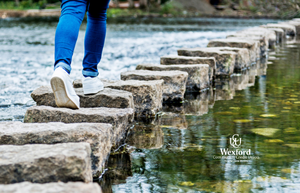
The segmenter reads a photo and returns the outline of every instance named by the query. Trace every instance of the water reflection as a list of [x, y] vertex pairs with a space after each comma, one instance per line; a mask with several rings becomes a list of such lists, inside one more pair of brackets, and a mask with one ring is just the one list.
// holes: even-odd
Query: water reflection
[[145, 125], [144, 123], [136, 123], [135, 127], [131, 130], [129, 132], [126, 143], [129, 145], [139, 149], [157, 149], [162, 147], [163, 146], [164, 136], [163, 132], [160, 126], [158, 125], [149, 124]]
[[108, 193], [112, 193], [112, 185], [121, 184], [126, 182], [126, 178], [133, 175], [132, 174], [131, 157], [130, 153], [126, 152], [118, 152], [116, 153], [112, 153], [109, 158], [106, 165], [107, 168], [104, 174], [102, 180], [98, 181], [101, 187], [103, 192]]
[[173, 113], [168, 113], [164, 112], [158, 119], [159, 125], [160, 127], [165, 128], [172, 128], [183, 129], [187, 129], [188, 125], [186, 119], [185, 114]]
[[[300, 148], [300, 125], [298, 120], [300, 104], [300, 62], [299, 58], [300, 52], [300, 45], [292, 44], [298, 47], [277, 47], [272, 55], [278, 58], [271, 63], [266, 60], [259, 61], [249, 69], [228, 79], [216, 82], [215, 88], [198, 95], [188, 94], [184, 103], [176, 108], [178, 112], [166, 113], [157, 123], [162, 129], [164, 136], [164, 142], [162, 147], [157, 149], [139, 149], [131, 153], [133, 175], [127, 178], [125, 183], [111, 186], [114, 192], [271, 192], [297, 192], [300, 187], [300, 157], [298, 153]], [[232, 149], [229, 138], [238, 133], [242, 140], [241, 150], [251, 150], [253, 158], [243, 162], [235, 162], [229, 159], [215, 159], [214, 156], [221, 156], [221, 149]], [[175, 121], [170, 121], [173, 117]], [[175, 125], [185, 125], [181, 127]]]

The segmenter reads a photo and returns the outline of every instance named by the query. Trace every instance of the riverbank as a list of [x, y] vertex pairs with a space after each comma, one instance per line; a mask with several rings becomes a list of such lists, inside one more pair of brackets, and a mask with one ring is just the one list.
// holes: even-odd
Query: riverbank
[[[151, 12], [143, 11], [139, 9], [127, 9], [109, 8], [107, 14], [108, 19], [136, 18], [170, 18], [175, 17], [180, 18], [178, 17], [187, 18], [191, 17], [216, 18], [247, 18], [258, 19], [262, 18], [271, 19], [287, 19], [292, 18], [298, 14], [284, 15], [278, 15], [273, 12], [268, 13], [254, 12], [249, 11], [245, 10], [237, 10], [225, 9], [221, 11], [217, 11], [212, 14], [196, 12], [188, 12], [184, 11], [180, 12], [175, 12], [161, 11]], [[0, 19], [13, 18], [59, 18], [60, 14], [60, 9], [40, 9], [18, 10], [0, 10]]]

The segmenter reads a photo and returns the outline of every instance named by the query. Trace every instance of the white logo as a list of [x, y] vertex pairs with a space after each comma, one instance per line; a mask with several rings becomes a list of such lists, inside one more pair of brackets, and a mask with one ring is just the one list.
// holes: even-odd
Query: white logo
[[237, 138], [240, 136], [238, 134], [234, 134], [230, 139], [230, 145], [235, 148], [236, 148], [240, 147], [241, 143], [241, 138]]

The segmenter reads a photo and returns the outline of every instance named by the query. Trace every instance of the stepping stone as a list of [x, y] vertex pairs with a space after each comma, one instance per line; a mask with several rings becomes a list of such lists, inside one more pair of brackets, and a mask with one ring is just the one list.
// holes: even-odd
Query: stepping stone
[[93, 176], [98, 178], [104, 168], [105, 163], [110, 153], [112, 146], [116, 144], [116, 139], [114, 139], [112, 125], [108, 124], [98, 123], [74, 123], [70, 124], [58, 123], [32, 123], [10, 122], [4, 122], [0, 124], [0, 145], [15, 145], [38, 144], [54, 144], [59, 143], [82, 142], [86, 142], [90, 144], [92, 152], [91, 155]]
[[75, 110], [70, 109], [66, 108], [58, 108], [47, 106], [33, 106], [28, 108], [25, 115], [24, 122], [27, 123], [45, 123], [52, 122], [75, 123], [108, 123], [113, 125], [113, 131], [112, 136], [114, 140], [113, 143], [118, 145], [123, 138], [124, 138], [129, 126], [132, 122], [134, 117], [134, 110], [130, 108], [123, 109], [117, 108], [107, 108], [103, 107], [99, 108], [82, 108]]
[[61, 182], [75, 181], [92, 182], [91, 160], [90, 157], [91, 151], [89, 143], [61, 143], [63, 144], [47, 145], [43, 144], [25, 145], [20, 146], [18, 145], [0, 145], [0, 173], [1, 171], [0, 184], [6, 184], [27, 181], [36, 183]]
[[238, 39], [214, 39], [216, 40], [212, 40], [208, 43], [208, 47], [226, 47], [243, 48], [247, 48], [249, 51], [250, 56], [250, 60], [251, 62], [255, 62], [260, 55], [260, 52], [259, 41], [248, 40]]
[[[276, 36], [276, 41], [273, 46], [272, 42], [269, 41], [269, 47], [272, 48], [276, 45], [275, 44], [282, 42], [286, 39], [285, 33], [283, 29], [277, 28], [265, 28], [274, 32], [275, 32]], [[261, 26], [260, 28], [262, 28]]]
[[166, 65], [182, 65], [201, 64], [208, 64], [210, 68], [209, 74], [210, 78], [210, 81], [212, 81], [212, 76], [213, 78], [216, 67], [216, 62], [215, 58], [211, 57], [195, 57], [177, 56], [163, 56], [165, 57], [161, 57], [160, 62], [161, 64]]
[[[134, 108], [134, 105], [132, 93], [124, 91], [114, 89], [106, 88], [104, 90], [92, 95], [84, 95], [83, 93], [83, 89], [81, 88], [75, 88], [76, 95], [77, 94], [80, 98], [80, 107], [88, 108], [91, 107], [97, 107], [120, 108]], [[32, 92], [31, 96], [36, 103], [40, 106], [41, 105], [48, 106], [57, 107], [52, 89], [50, 86], [42, 86]]]
[[260, 55], [262, 56], [266, 56], [269, 46], [269, 40], [264, 36], [255, 35], [239, 33], [235, 33], [237, 34], [229, 35], [225, 38], [238, 39], [242, 39], [258, 41], [260, 42]]
[[286, 36], [287, 35], [294, 36], [296, 33], [296, 27], [290, 24], [284, 23], [280, 23], [282, 24], [276, 23], [278, 24], [274, 23], [276, 24], [269, 24], [260, 26], [260, 27], [269, 28], [279, 28], [284, 30]]
[[[162, 111], [164, 115], [165, 112], [171, 112], [176, 113], [183, 114], [185, 113], [183, 103], [176, 103], [178, 104], [170, 103], [165, 103], [164, 102], [163, 107]], [[188, 94], [193, 94], [191, 93], [185, 93]], [[156, 119], [156, 121], [155, 124], [157, 121]]]
[[[273, 28], [274, 29], [269, 29], [261, 27], [253, 27], [245, 30], [239, 31], [235, 34], [242, 35], [244, 35], [241, 37], [255, 37], [259, 38], [264, 37], [265, 41], [265, 45], [269, 45], [267, 47], [267, 50], [269, 47], [272, 48], [276, 45], [277, 41], [277, 37], [276, 32], [277, 30]], [[282, 29], [276, 28], [280, 30]]]
[[173, 70], [183, 71], [188, 73], [188, 77], [186, 87], [186, 91], [189, 92], [198, 92], [201, 90], [208, 88], [210, 84], [209, 77], [209, 66], [206, 64], [185, 65], [166, 65], [146, 64], [141, 64], [136, 67], [136, 70], [141, 70], [162, 71], [175, 71]]
[[[219, 49], [221, 51], [232, 51], [238, 54], [236, 56], [236, 61], [234, 69], [234, 71], [238, 72], [243, 70], [249, 67], [251, 64], [249, 50], [247, 48], [243, 48], [225, 47], [213, 47], [213, 49]], [[207, 49], [209, 49], [208, 47]]]
[[163, 146], [164, 142], [164, 134], [160, 126], [156, 125], [148, 124], [150, 125], [140, 124], [142, 125], [136, 124], [132, 130], [131, 129], [128, 137], [127, 138], [125, 143], [129, 145], [139, 149], [159, 149]]
[[151, 80], [164, 80], [162, 93], [163, 91], [163, 100], [166, 102], [175, 102], [182, 101], [184, 98], [184, 94], [186, 90], [186, 86], [188, 74], [187, 72], [179, 71], [168, 71], [167, 73], [163, 71], [159, 71], [137, 70], [133, 70], [135, 71], [131, 71], [123, 72], [121, 74], [121, 80], [125, 81], [128, 80], [142, 80], [146, 81]]
[[128, 80], [130, 81], [103, 81], [104, 85], [104, 87], [115, 89], [124, 90], [132, 93], [135, 107], [135, 118], [139, 120], [143, 120], [155, 117], [156, 113], [160, 111], [162, 107], [163, 98], [162, 96], [163, 84], [164, 80], [146, 81]]
[[293, 21], [300, 22], [300, 18], [293, 18], [293, 19], [289, 21]]
[[295, 26], [296, 30], [296, 35], [299, 35], [300, 33], [300, 21], [295, 20], [291, 20], [291, 21], [286, 22], [287, 24]]
[[82, 80], [83, 79], [77, 79], [73, 81], [73, 88], [82, 88], [83, 87]]
[[218, 49], [212, 48], [185, 48], [177, 50], [179, 56], [187, 56], [206, 57], [214, 57], [216, 61], [216, 65], [215, 74], [217, 76], [227, 76], [231, 75], [234, 71], [234, 66], [235, 68], [237, 54], [235, 52], [229, 51], [222, 51]]
[[102, 193], [102, 191], [99, 185], [100, 184], [94, 183], [72, 182], [65, 183], [61, 182], [55, 182], [43, 184], [33, 183], [27, 182], [23, 182], [21, 183], [12, 184], [4, 185], [0, 185], [0, 193]]

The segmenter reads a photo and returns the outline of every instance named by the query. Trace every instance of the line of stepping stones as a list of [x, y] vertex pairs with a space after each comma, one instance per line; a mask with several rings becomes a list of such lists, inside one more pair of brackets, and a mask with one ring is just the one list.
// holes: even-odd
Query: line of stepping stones
[[[133, 124], [134, 120], [138, 121], [151, 119], [161, 112], [165, 103], [164, 111], [174, 107], [173, 105], [184, 100], [184, 96], [193, 98], [193, 93], [198, 93], [207, 89], [215, 82], [215, 87], [221, 87], [227, 84], [233, 91], [243, 89], [253, 83], [257, 72], [252, 76], [232, 76], [236, 71], [248, 75], [254, 65], [260, 65], [258, 59], [267, 56], [268, 49], [285, 40], [286, 36], [300, 35], [300, 19], [294, 19], [290, 21], [274, 24], [269, 24], [244, 30], [228, 36], [224, 39], [211, 40], [206, 48], [183, 48], [178, 50], [178, 56], [167, 56], [161, 57], [161, 64], [139, 64], [135, 70], [121, 73], [121, 80], [117, 81], [103, 80], [105, 89], [94, 95], [84, 95], [81, 80], [75, 80], [73, 86], [80, 99], [81, 108], [77, 110], [62, 108], [57, 108], [51, 86], [43, 86], [33, 91], [31, 95], [37, 106], [29, 107], [25, 115], [24, 122], [8, 122], [0, 123], [0, 184], [11, 184], [9, 185], [0, 185], [0, 192], [42, 192], [64, 191], [69, 192], [83, 192], [100, 193], [101, 189], [98, 184], [92, 183], [94, 177], [100, 177], [112, 149], [123, 143], [128, 130]], [[217, 89], [214, 99], [210, 102], [209, 95], [199, 95], [204, 98], [192, 100], [188, 106], [184, 106], [186, 113], [193, 113], [204, 114], [213, 105], [214, 101], [227, 99], [234, 95], [224, 96], [223, 89]], [[169, 117], [159, 124], [166, 125], [175, 125], [179, 127], [187, 127], [184, 117], [170, 112]], [[157, 148], [162, 146], [163, 141], [157, 133], [156, 139], [150, 143]], [[131, 144], [141, 147], [145, 146], [136, 137]], [[221, 83], [214, 81], [221, 77], [230, 77]], [[231, 84], [232, 81], [240, 84]], [[210, 93], [211, 89], [206, 92]]]

